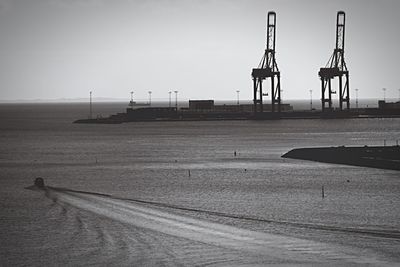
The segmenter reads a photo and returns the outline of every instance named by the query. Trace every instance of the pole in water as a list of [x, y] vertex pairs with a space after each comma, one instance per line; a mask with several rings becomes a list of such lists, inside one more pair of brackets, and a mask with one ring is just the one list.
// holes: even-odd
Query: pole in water
[[322, 186], [322, 198], [326, 197], [325, 196], [324, 191], [324, 186]]
[[188, 176], [191, 177], [191, 173], [189, 169], [188, 172]]

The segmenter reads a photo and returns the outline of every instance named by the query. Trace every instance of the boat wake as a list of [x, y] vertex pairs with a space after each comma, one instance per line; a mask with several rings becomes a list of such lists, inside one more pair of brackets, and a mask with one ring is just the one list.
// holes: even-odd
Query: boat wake
[[[121, 223], [130, 230], [124, 230], [123, 238], [115, 238], [115, 229], [109, 227], [101, 230], [102, 241], [111, 245], [117, 253], [119, 246], [116, 242], [123, 242], [123, 247], [127, 248], [131, 258], [127, 261], [146, 264], [179, 265], [235, 265], [290, 264], [297, 265], [301, 264], [334, 265], [352, 264], [391, 265], [389, 263], [370, 252], [329, 244], [280, 235], [254, 231], [193, 218], [188, 216], [174, 214], [164, 208], [170, 208], [207, 213], [214, 215], [249, 220], [259, 220], [261, 219], [179, 207], [153, 202], [131, 199], [118, 198], [110, 195], [51, 187], [47, 187], [45, 191], [47, 196], [56, 203], [71, 205], [81, 211], [89, 211], [98, 217]], [[342, 231], [352, 231], [358, 233], [384, 236], [388, 235], [392, 238], [399, 238], [399, 233], [388, 233], [380, 231], [350, 229], [346, 228], [342, 229], [325, 226], [323, 230]], [[298, 224], [299, 227], [318, 227], [312, 225]], [[142, 254], [133, 253], [141, 248]], [[148, 262], [155, 259], [154, 255], [158, 255], [156, 258], [158, 262]]]

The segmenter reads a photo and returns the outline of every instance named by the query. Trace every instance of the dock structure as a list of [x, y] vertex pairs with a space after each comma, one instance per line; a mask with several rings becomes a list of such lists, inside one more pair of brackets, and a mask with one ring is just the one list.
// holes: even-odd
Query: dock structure
[[[339, 96], [339, 109], [343, 110], [345, 104], [347, 110], [351, 109], [350, 108], [349, 81], [349, 72], [346, 65], [344, 57], [345, 31], [345, 13], [346, 12], [342, 11], [337, 12], [336, 33], [336, 45], [333, 53], [328, 62], [326, 66], [320, 69], [319, 74], [321, 81], [321, 92], [322, 112], [331, 111], [333, 110], [332, 101], [332, 94], [336, 94], [336, 91], [332, 90], [332, 79], [338, 77], [339, 82], [338, 86]], [[328, 107], [325, 105], [328, 104]]]
[[[254, 103], [254, 115], [256, 115], [263, 112], [263, 96], [268, 96], [268, 93], [263, 94], [263, 88], [262, 86], [265, 79], [271, 79], [271, 111], [274, 112], [278, 111], [280, 114], [281, 110], [281, 101], [280, 78], [280, 72], [275, 59], [276, 30], [276, 13], [272, 11], [268, 12], [267, 19], [267, 45], [263, 56], [258, 68], [253, 68], [252, 71]], [[276, 104], [277, 106], [277, 111], [276, 108]]]
[[[106, 118], [102, 117], [76, 120], [75, 123], [118, 123], [140, 121], [189, 121], [212, 120], [264, 120], [287, 119], [339, 119], [362, 118], [400, 118], [400, 101], [393, 103], [388, 103], [384, 100], [379, 102], [379, 108], [362, 108], [350, 109], [349, 80], [349, 74], [344, 57], [345, 37], [345, 11], [338, 11], [336, 21], [336, 47], [326, 66], [321, 68], [318, 73], [321, 80], [322, 110], [312, 109], [312, 90], [310, 90], [311, 97], [310, 110], [296, 110], [288, 103], [282, 104], [281, 97], [280, 72], [275, 58], [276, 50], [276, 12], [270, 11], [267, 16], [267, 39], [265, 52], [257, 68], [252, 68], [253, 92], [254, 96], [253, 103], [239, 103], [239, 90], [237, 90], [237, 100], [235, 104], [224, 104], [216, 105], [212, 99], [189, 100], [188, 106], [178, 107], [178, 91], [169, 91], [169, 98], [168, 107], [151, 105], [151, 91], [149, 91], [149, 102], [140, 104], [133, 101], [133, 92], [131, 92], [131, 101], [125, 113], [117, 113]], [[339, 108], [333, 108], [332, 101], [332, 94], [337, 94], [332, 89], [332, 80], [338, 78]], [[263, 92], [263, 80], [270, 80], [270, 91], [271, 103], [263, 103], [263, 97], [268, 95], [268, 91]], [[171, 93], [175, 92], [175, 107], [171, 102]]]
[[334, 119], [367, 118], [400, 118], [400, 102], [390, 103], [383, 101], [379, 101], [379, 108], [363, 108], [344, 110], [343, 111], [335, 110], [331, 112], [323, 112], [320, 110], [294, 110], [290, 104], [281, 104], [281, 113], [272, 112], [272, 104], [263, 104], [264, 113], [254, 116], [253, 104], [231, 104], [215, 105], [213, 100], [190, 100], [189, 107], [182, 107], [178, 110], [174, 107], [140, 107], [134, 108], [130, 106], [127, 108], [125, 113], [119, 113], [105, 117], [100, 117], [89, 119], [80, 119], [75, 121], [75, 123], [107, 123], [111, 124], [138, 121], [186, 121], [215, 120], [254, 120], [297, 119]]

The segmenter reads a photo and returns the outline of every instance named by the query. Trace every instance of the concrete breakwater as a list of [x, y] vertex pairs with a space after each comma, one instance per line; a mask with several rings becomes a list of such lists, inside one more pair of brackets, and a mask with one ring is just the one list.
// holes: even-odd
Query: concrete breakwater
[[289, 158], [307, 160], [328, 163], [351, 165], [384, 169], [400, 170], [400, 146], [374, 146], [352, 147], [347, 147], [341, 146], [339, 147], [329, 147], [307, 148], [298, 148], [292, 150], [281, 156], [284, 158]]

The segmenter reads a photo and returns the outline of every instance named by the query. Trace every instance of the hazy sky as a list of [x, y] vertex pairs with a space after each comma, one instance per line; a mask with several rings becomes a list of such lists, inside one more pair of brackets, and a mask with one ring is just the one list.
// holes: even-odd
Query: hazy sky
[[277, 62], [281, 71], [283, 99], [308, 99], [311, 88], [315, 99], [320, 98], [319, 68], [325, 65], [333, 51], [335, 40], [336, 11], [343, 9], [346, 13], [346, 33], [345, 56], [350, 74], [351, 97], [354, 97], [354, 89], [359, 87], [359, 98], [383, 97], [382, 87], [387, 88], [386, 97], [399, 97], [400, 79], [400, 0], [345, 0], [341, 1], [323, 0], [308, 1], [292, 0], [151, 0], [147, 1], [131, 0], [0, 0], [0, 100], [23, 99], [49, 99], [87, 97], [90, 90], [98, 97], [130, 98], [130, 91], [135, 91], [135, 99], [147, 99], [149, 89], [153, 92], [152, 99], [167, 100], [169, 91], [178, 90], [180, 99], [214, 99], [227, 100], [236, 98], [236, 90], [240, 90], [240, 99], [252, 99], [251, 69], [257, 67], [265, 49], [266, 21], [267, 11], [277, 11]]

